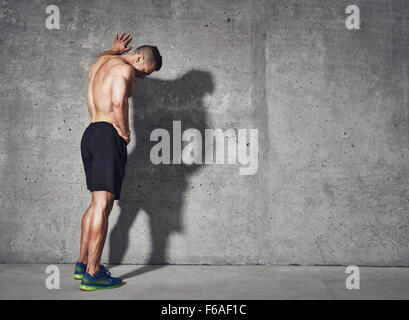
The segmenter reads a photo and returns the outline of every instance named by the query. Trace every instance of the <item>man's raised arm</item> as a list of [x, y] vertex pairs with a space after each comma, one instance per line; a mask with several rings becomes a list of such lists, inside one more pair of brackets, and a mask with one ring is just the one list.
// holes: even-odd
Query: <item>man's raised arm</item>
[[132, 47], [127, 47], [128, 43], [132, 40], [132, 37], [128, 33], [125, 37], [123, 31], [118, 38], [118, 33], [115, 34], [114, 42], [113, 42], [111, 50], [104, 51], [104, 52], [99, 55], [99, 57], [107, 55], [119, 55], [130, 50], [131, 50]]

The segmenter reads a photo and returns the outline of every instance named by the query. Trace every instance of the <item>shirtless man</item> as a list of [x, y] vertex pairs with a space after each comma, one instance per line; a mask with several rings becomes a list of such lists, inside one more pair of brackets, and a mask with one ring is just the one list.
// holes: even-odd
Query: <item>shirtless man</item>
[[132, 52], [121, 56], [121, 54], [130, 50], [127, 46], [131, 40], [131, 36], [122, 34], [118, 37], [116, 33], [112, 49], [102, 53], [91, 67], [88, 76], [88, 108], [91, 118], [91, 122], [84, 132], [81, 141], [81, 153], [86, 177], [87, 189], [91, 192], [92, 200], [82, 219], [80, 256], [76, 264], [74, 274], [74, 279], [81, 279], [80, 290], [91, 290], [115, 288], [122, 284], [122, 279], [112, 277], [104, 266], [99, 264], [106, 237], [108, 226], [108, 218], [113, 206], [113, 202], [120, 199], [121, 186], [125, 173], [125, 168], [127, 160], [127, 146], [130, 141], [128, 106], [128, 100], [132, 95], [134, 88], [134, 78], [142, 79], [161, 68], [162, 60], [157, 47], [145, 45], [139, 47]]

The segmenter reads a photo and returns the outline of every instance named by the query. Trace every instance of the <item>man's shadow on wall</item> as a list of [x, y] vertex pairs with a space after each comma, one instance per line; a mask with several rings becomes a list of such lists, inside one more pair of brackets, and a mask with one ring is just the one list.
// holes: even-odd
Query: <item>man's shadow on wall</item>
[[181, 212], [189, 177], [201, 167], [197, 164], [190, 165], [180, 164], [153, 164], [150, 159], [151, 148], [159, 142], [150, 141], [150, 133], [157, 128], [166, 129], [169, 133], [171, 141], [171, 161], [173, 157], [173, 121], [181, 121], [182, 131], [189, 128], [196, 128], [204, 135], [204, 129], [208, 128], [207, 115], [203, 101], [204, 95], [214, 92], [214, 84], [210, 72], [192, 70], [176, 80], [170, 81], [146, 78], [142, 81], [136, 80], [136, 87], [133, 99], [133, 121], [132, 136], [136, 141], [136, 147], [128, 156], [125, 177], [122, 188], [121, 198], [118, 202], [120, 213], [116, 224], [110, 233], [109, 264], [121, 264], [129, 245], [129, 234], [140, 209], [147, 213], [149, 220], [151, 247], [150, 257], [147, 262], [148, 266], [140, 268], [121, 276], [123, 280], [157, 268], [162, 264], [167, 264], [167, 248], [170, 235], [175, 232], [179, 233], [183, 232], [183, 226]]

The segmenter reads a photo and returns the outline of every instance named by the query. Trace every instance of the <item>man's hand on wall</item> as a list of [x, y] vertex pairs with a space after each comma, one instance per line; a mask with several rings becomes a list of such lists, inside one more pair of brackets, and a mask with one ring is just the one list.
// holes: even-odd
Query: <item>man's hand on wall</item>
[[127, 46], [132, 39], [132, 37], [128, 33], [125, 37], [124, 34], [126, 33], [122, 32], [119, 37], [117, 32], [115, 35], [115, 38], [111, 48], [113, 52], [118, 53], [116, 54], [121, 54], [130, 50], [131, 50], [132, 47], [127, 47]]

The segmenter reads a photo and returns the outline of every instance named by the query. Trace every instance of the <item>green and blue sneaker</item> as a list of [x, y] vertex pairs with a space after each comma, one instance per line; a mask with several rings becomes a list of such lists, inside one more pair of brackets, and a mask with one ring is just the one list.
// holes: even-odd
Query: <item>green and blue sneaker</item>
[[80, 285], [80, 290], [91, 291], [103, 289], [109, 289], [116, 288], [122, 285], [122, 279], [118, 278], [111, 277], [111, 273], [101, 264], [99, 271], [93, 277], [87, 272], [85, 272], [82, 281]]
[[76, 262], [74, 273], [74, 279], [82, 280], [83, 278], [83, 276], [86, 271], [87, 265], [81, 262]]

